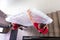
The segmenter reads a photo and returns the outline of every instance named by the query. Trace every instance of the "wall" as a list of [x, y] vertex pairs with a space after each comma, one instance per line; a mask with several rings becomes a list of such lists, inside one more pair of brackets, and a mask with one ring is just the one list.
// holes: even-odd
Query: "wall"
[[[19, 1], [15, 0], [10, 1], [12, 0], [0, 0], [0, 9], [7, 14], [10, 15], [18, 13], [21, 13], [19, 12], [23, 10], [21, 9], [31, 8], [35, 8], [39, 9], [44, 12], [47, 13], [58, 10], [60, 10], [60, 5], [59, 7], [60, 1], [60, 0], [17, 0]], [[15, 1], [15, 2], [14, 3], [14, 1]]]
[[[60, 0], [48, 0], [45, 4], [45, 5], [42, 9], [43, 11], [49, 13], [50, 12], [54, 12], [60, 10]], [[40, 7], [40, 9], [41, 9], [41, 8]]]

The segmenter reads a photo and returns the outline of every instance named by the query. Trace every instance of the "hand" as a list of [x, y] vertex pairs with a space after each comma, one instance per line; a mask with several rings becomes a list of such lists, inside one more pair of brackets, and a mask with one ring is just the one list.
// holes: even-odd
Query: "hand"
[[44, 27], [45, 28], [46, 26], [48, 30], [48, 26], [47, 23]]
[[27, 12], [30, 13], [31, 13], [30, 9], [28, 9]]

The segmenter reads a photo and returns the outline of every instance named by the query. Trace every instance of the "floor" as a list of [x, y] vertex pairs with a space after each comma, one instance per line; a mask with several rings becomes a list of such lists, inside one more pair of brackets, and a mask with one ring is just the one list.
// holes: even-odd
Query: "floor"
[[9, 40], [10, 34], [10, 32], [6, 33], [8, 34], [1, 34], [0, 32], [0, 40]]
[[30, 28], [22, 30], [19, 29], [18, 33], [17, 40], [22, 40], [22, 37], [25, 36], [44, 36], [38, 32], [34, 27], [30, 27]]
[[[23, 30], [18, 29], [18, 31], [17, 40], [22, 40], [22, 37], [25, 36], [44, 36], [38, 32], [35, 28], [31, 27], [29, 28], [26, 29], [26, 28]], [[10, 34], [11, 32], [6, 33], [8, 34], [1, 34], [0, 32], [0, 40], [9, 40]]]

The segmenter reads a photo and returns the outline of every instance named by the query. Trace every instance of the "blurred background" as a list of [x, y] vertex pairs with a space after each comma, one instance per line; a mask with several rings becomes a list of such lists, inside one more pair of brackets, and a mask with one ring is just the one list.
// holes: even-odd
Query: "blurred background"
[[[1, 28], [0, 28], [0, 32], [8, 32], [7, 34], [2, 34], [2, 33], [0, 33], [0, 40], [4, 40], [4, 39], [9, 40], [10, 35], [11, 31], [9, 31], [10, 30], [9, 27], [8, 27], [10, 24], [10, 23], [5, 21], [5, 19], [7, 16], [14, 15], [14, 14], [20, 13], [20, 11], [22, 11], [28, 8], [36, 8], [36, 9], [39, 9], [40, 11], [43, 11], [46, 14], [53, 19], [53, 23], [51, 23], [50, 25], [48, 25], [49, 26], [49, 31], [48, 34], [45, 35], [40, 34], [39, 32], [37, 32], [37, 30], [33, 27], [23, 30], [18, 29], [17, 40], [21, 40], [23, 36], [49, 36], [49, 37], [60, 37], [60, 0], [0, 0], [0, 26]], [[2, 27], [4, 27], [3, 29]], [[7, 30], [8, 30], [8, 31]]]

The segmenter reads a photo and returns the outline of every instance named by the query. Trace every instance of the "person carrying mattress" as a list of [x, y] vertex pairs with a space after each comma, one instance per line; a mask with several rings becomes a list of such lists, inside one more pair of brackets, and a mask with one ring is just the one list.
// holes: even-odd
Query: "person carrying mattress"
[[[14, 30], [17, 30], [19, 26], [23, 26], [27, 27], [34, 26], [38, 31], [39, 32], [43, 34], [47, 34], [48, 32], [48, 26], [47, 25], [51, 23], [52, 23], [53, 20], [44, 13], [42, 11], [35, 9], [28, 9], [24, 11], [19, 13], [19, 14], [14, 15], [12, 16], [8, 16], [6, 19], [7, 22], [11, 22], [12, 26], [13, 31]], [[22, 27], [19, 29], [24, 29]]]

